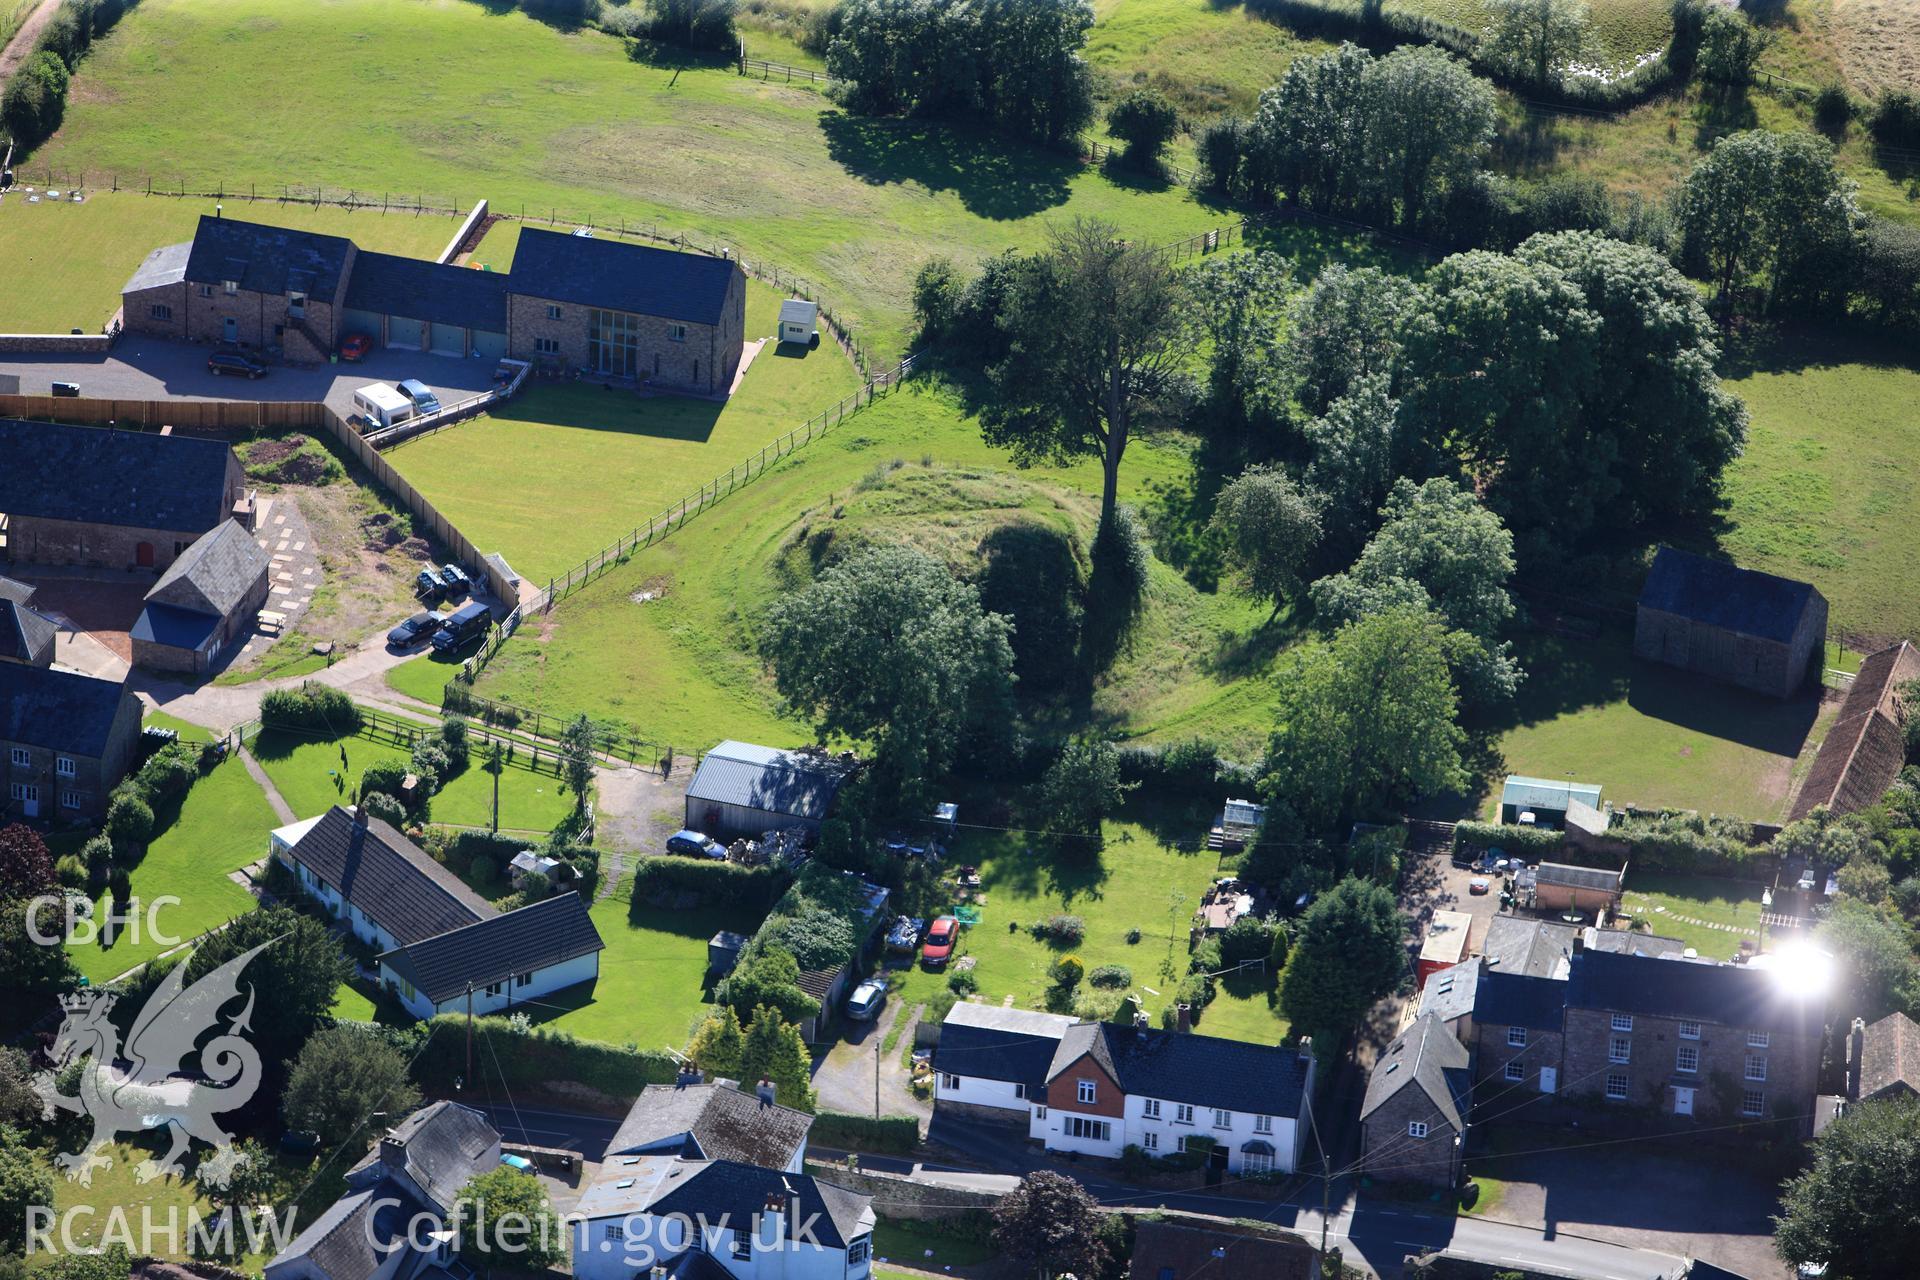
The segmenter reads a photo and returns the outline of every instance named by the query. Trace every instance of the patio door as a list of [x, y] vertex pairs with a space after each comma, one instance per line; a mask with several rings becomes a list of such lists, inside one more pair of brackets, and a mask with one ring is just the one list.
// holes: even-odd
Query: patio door
[[1695, 1088], [1675, 1086], [1673, 1113], [1678, 1116], [1691, 1116], [1694, 1112], [1694, 1100]]

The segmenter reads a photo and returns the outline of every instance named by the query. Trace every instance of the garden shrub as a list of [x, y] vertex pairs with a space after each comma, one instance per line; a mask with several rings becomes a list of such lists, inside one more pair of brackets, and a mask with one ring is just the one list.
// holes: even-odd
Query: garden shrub
[[962, 995], [975, 993], [978, 989], [978, 980], [973, 970], [958, 970], [949, 974], [946, 985], [949, 991]]
[[1085, 973], [1084, 963], [1074, 953], [1059, 957], [1050, 967], [1049, 974], [1057, 984], [1070, 988], [1079, 985]]
[[1509, 856], [1518, 856], [1530, 863], [1542, 860], [1560, 860], [1564, 854], [1565, 838], [1563, 832], [1509, 824], [1470, 821], [1457, 824], [1454, 834], [1455, 851], [1477, 853], [1496, 848]]
[[648, 857], [638, 860], [631, 899], [636, 903], [668, 903], [681, 894], [693, 895], [697, 905], [728, 905], [758, 914], [767, 913], [792, 882], [788, 872], [772, 866], [750, 868], [731, 863], [666, 857]]
[[1125, 935], [1124, 941], [1129, 945], [1136, 945], [1141, 941], [1142, 935], [1141, 930], [1136, 927], [1129, 929]]
[[1215, 989], [1213, 980], [1198, 972], [1192, 972], [1182, 979], [1176, 991], [1176, 1001], [1189, 1004], [1196, 1014], [1214, 999]]
[[1206, 973], [1215, 972], [1223, 968], [1223, 955], [1220, 941], [1213, 938], [1205, 938], [1194, 947], [1190, 955], [1189, 971], [1195, 973]]
[[918, 1119], [907, 1116], [889, 1116], [875, 1117], [824, 1111], [815, 1114], [808, 1140], [818, 1146], [834, 1149], [887, 1154], [907, 1154], [916, 1148], [920, 1139]]
[[464, 717], [457, 715], [449, 715], [444, 718], [440, 730], [439, 743], [452, 773], [462, 772], [468, 767], [470, 759], [470, 744], [468, 724]]
[[[664, 1050], [641, 1050], [582, 1039], [549, 1026], [520, 1024], [503, 1017], [476, 1018], [475, 1026], [493, 1047], [487, 1061], [503, 1074], [505, 1087], [512, 1089], [542, 1089], [556, 1082], [576, 1082], [623, 1100], [635, 1098], [646, 1085], [674, 1082], [680, 1069], [674, 1057]], [[450, 1079], [465, 1072], [465, 1023], [463, 1014], [438, 1015], [430, 1025], [439, 1032], [429, 1038], [416, 1063], [416, 1074], [423, 1079]]]
[[153, 830], [154, 815], [148, 803], [135, 789], [116, 789], [106, 814], [105, 831], [111, 840], [117, 862], [123, 865], [143, 852]]
[[943, 1022], [946, 1016], [958, 1001], [958, 994], [951, 990], [938, 991], [928, 1002], [924, 1019], [931, 1024], [937, 1024]]
[[407, 813], [402, 801], [386, 791], [375, 790], [368, 793], [362, 797], [362, 804], [368, 816], [399, 829], [407, 823]]
[[362, 771], [359, 789], [360, 798], [364, 802], [372, 793], [383, 793], [397, 800], [401, 797], [404, 780], [408, 772], [407, 766], [401, 761], [388, 757], [383, 757], [370, 764]]
[[1265, 920], [1244, 915], [1223, 933], [1219, 941], [1219, 952], [1224, 965], [1236, 965], [1252, 960], [1265, 958], [1269, 953], [1271, 945], [1271, 934], [1277, 923], [1269, 919]]
[[263, 725], [272, 728], [305, 730], [331, 736], [344, 736], [358, 731], [364, 723], [362, 712], [343, 691], [308, 681], [295, 688], [271, 690], [262, 697], [259, 717]]
[[70, 854], [60, 858], [55, 864], [55, 875], [61, 885], [74, 889], [83, 889], [88, 885], [89, 875], [87, 863], [78, 856]]
[[1093, 987], [1107, 989], [1125, 989], [1132, 985], [1132, 971], [1126, 966], [1110, 964], [1095, 967], [1087, 976], [1086, 981]]
[[1030, 932], [1035, 939], [1066, 946], [1078, 945], [1085, 938], [1085, 922], [1081, 916], [1069, 914], [1056, 914], [1043, 921], [1030, 926]]
[[200, 775], [201, 748], [175, 741], [159, 749], [137, 771], [133, 779], [150, 806], [157, 806], [187, 793]]

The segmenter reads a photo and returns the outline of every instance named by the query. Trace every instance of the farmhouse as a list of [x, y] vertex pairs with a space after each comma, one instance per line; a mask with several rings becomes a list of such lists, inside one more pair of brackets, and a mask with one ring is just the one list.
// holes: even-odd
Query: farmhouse
[[1829, 614], [1826, 599], [1810, 584], [1743, 568], [1664, 546], [1657, 553], [1638, 603], [1633, 651], [1638, 658], [1670, 665], [1778, 698], [1789, 698], [1804, 686], [1810, 664], [1817, 673]]
[[273, 831], [269, 853], [297, 876], [303, 888], [363, 942], [377, 951], [380, 979], [417, 1018], [470, 1007], [475, 1014], [496, 1012], [597, 977], [601, 940], [580, 897], [569, 891], [502, 915], [396, 829], [356, 808], [333, 807], [325, 814]]
[[26, 663], [0, 662], [0, 764], [6, 783], [5, 804], [0, 814], [42, 819], [93, 820], [104, 815], [109, 794], [133, 765], [140, 731], [141, 705], [123, 681], [106, 680], [88, 674]]
[[1392, 1041], [1373, 1066], [1360, 1115], [1362, 1166], [1373, 1177], [1394, 1181], [1413, 1181], [1451, 1188], [1459, 1181], [1472, 1087], [1468, 1050], [1438, 1017], [1427, 1015], [1417, 1018]]
[[1053, 1151], [1116, 1158], [1129, 1145], [1167, 1156], [1204, 1142], [1213, 1168], [1239, 1173], [1291, 1172], [1297, 1168], [1307, 1131], [1302, 1119], [1314, 1069], [1311, 1052], [1112, 1023], [1061, 1022], [1050, 1016], [956, 1004], [948, 1019], [960, 1034], [950, 1042], [945, 1022], [935, 1054], [936, 1106], [979, 1118], [999, 1118], [995, 1113], [1025, 1110], [1029, 1136]]
[[373, 1151], [346, 1173], [347, 1193], [325, 1210], [265, 1266], [266, 1280], [409, 1280], [443, 1271], [452, 1276], [470, 1274], [458, 1265], [457, 1243], [449, 1226], [460, 1190], [470, 1178], [499, 1166], [502, 1139], [479, 1111], [445, 1101], [429, 1104], [386, 1132]]
[[772, 829], [799, 826], [815, 831], [830, 814], [839, 790], [858, 768], [850, 756], [833, 756], [820, 749], [788, 751], [728, 740], [711, 749], [703, 759], [685, 796], [685, 826], [720, 838], [757, 837]]
[[348, 239], [217, 217], [202, 217], [192, 241], [152, 252], [123, 288], [124, 323], [134, 332], [192, 342], [234, 342], [280, 352], [296, 363], [324, 363], [350, 334], [366, 335], [375, 346], [493, 360], [504, 356], [709, 395], [726, 395], [744, 353], [745, 277], [736, 261], [529, 228], [521, 230], [512, 273], [496, 273], [360, 250]]
[[219, 651], [248, 628], [269, 595], [271, 559], [247, 531], [231, 518], [196, 540], [162, 575], [146, 596], [143, 608], [130, 633], [134, 665], [157, 670], [206, 674]]
[[232, 518], [251, 531], [256, 507], [239, 462], [228, 445], [216, 441], [102, 428], [0, 420], [0, 534], [0, 554], [13, 563], [165, 569], [203, 534]]
[[1855, 813], [1876, 803], [1897, 777], [1906, 760], [1905, 727], [1910, 710], [1901, 688], [1909, 681], [1920, 679], [1920, 653], [1909, 642], [1901, 641], [1864, 659], [1838, 715], [1823, 742], [1792, 807], [1789, 821], [1796, 821], [1809, 815], [1815, 807], [1825, 806], [1837, 814]]

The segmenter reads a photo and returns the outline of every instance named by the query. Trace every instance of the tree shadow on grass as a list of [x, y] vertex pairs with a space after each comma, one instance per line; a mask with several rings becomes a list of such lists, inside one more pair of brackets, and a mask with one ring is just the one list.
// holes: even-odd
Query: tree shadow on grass
[[1920, 355], [1910, 338], [1889, 335], [1883, 327], [1864, 324], [1752, 324], [1721, 334], [1720, 376], [1731, 381], [1759, 373], [1796, 373], [1809, 369], [1857, 364], [1871, 367], [1903, 369], [1920, 372]]
[[1075, 157], [1049, 152], [982, 131], [920, 121], [870, 118], [829, 110], [819, 118], [830, 157], [852, 176], [875, 186], [912, 182], [936, 191], [952, 191], [971, 214], [994, 220], [1020, 220], [1065, 204], [1071, 195], [1070, 182], [1081, 170]]
[[571, 33], [579, 30], [585, 25], [582, 17], [561, 12], [566, 6], [548, 1], [529, 4], [519, 0], [468, 0], [491, 16], [502, 17], [519, 11], [535, 21], [559, 31]]
[[725, 403], [672, 395], [640, 395], [623, 388], [590, 383], [575, 383], [556, 387], [539, 388], [493, 409], [490, 416], [498, 421], [586, 429], [645, 437], [702, 443], [710, 439], [725, 408]]

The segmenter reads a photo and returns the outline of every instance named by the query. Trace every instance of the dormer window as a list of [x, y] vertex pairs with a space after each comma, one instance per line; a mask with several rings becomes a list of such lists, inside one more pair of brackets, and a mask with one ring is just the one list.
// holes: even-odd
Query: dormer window
[[304, 292], [295, 291], [289, 294], [288, 314], [292, 317], [298, 318], [304, 316], [307, 296]]
[[850, 1243], [847, 1256], [849, 1265], [857, 1265], [866, 1261], [870, 1255], [871, 1237], [860, 1237]]
[[237, 295], [238, 289], [238, 282], [233, 280], [222, 280], [222, 289], [225, 294], [229, 296]]

